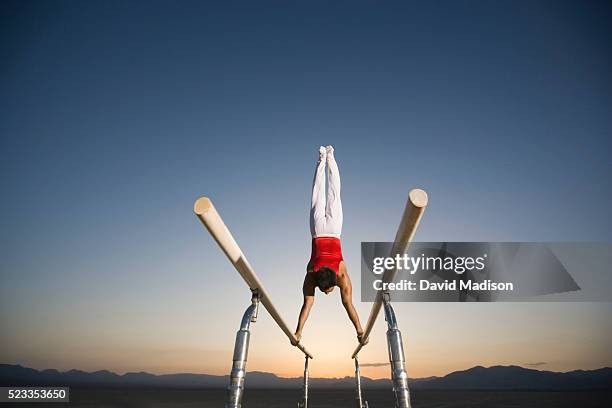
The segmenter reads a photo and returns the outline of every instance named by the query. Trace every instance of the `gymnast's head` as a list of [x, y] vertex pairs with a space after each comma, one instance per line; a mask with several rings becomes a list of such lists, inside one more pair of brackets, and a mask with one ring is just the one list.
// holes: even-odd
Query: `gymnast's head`
[[316, 271], [315, 276], [316, 281], [317, 285], [321, 291], [327, 294], [334, 290], [335, 285], [336, 287], [337, 279], [336, 272], [328, 267], [324, 266]]

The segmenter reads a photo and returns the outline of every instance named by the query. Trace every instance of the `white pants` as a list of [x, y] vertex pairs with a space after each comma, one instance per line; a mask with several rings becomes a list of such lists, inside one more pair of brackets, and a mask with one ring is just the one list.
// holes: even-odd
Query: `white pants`
[[313, 182], [312, 196], [310, 216], [310, 226], [312, 237], [330, 236], [340, 238], [343, 220], [343, 216], [340, 192], [341, 186], [338, 166], [332, 153], [327, 159], [327, 176], [328, 180], [327, 191], [327, 200], [325, 194], [325, 171], [326, 160], [321, 160], [317, 165]]

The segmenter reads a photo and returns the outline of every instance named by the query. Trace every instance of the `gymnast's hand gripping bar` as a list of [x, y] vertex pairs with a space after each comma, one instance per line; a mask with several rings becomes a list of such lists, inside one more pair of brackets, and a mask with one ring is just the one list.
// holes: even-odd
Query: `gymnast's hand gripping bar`
[[[395, 255], [404, 253], [413, 237], [426, 207], [428, 203], [428, 197], [426, 191], [419, 189], [412, 189], [409, 194], [408, 200], [399, 225], [391, 252], [389, 257], [395, 257]], [[378, 316], [383, 303], [383, 292], [379, 291], [373, 304], [361, 341], [352, 354], [352, 358], [355, 358], [367, 341]], [[396, 274], [396, 269], [392, 269], [385, 272], [382, 279], [385, 283], [393, 281]]]
[[313, 358], [312, 354], [300, 343], [299, 344], [293, 333], [282, 318], [272, 302], [267, 291], [248, 262], [232, 235], [208, 197], [201, 197], [194, 203], [194, 212], [212, 236], [238, 272], [242, 277], [252, 291], [257, 291], [260, 302], [269, 313], [280, 328], [289, 339], [291, 343], [296, 345], [308, 358]]

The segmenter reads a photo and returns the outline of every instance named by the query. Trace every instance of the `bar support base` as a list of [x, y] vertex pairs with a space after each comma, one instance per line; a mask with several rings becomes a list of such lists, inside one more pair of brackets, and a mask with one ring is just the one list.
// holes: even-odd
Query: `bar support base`
[[259, 301], [259, 297], [257, 291], [253, 291], [252, 298], [252, 303], [246, 310], [243, 316], [239, 330], [236, 335], [233, 357], [233, 363], [230, 375], [230, 383], [227, 389], [227, 393], [228, 401], [224, 408], [242, 408], [242, 399], [244, 392], [244, 385], [246, 373], [246, 367], [250, 337], [250, 323], [255, 322], [257, 318], [257, 314]]
[[410, 397], [404, 352], [401, 333], [397, 326], [396, 318], [388, 294], [384, 294], [383, 299], [385, 318], [388, 326], [387, 335], [387, 340], [393, 387], [396, 403], [396, 408], [411, 408]]

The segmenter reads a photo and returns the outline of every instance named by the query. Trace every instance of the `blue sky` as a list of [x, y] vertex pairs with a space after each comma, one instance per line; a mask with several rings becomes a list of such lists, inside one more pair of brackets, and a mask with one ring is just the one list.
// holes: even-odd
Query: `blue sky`
[[[431, 201], [417, 238], [423, 240], [610, 241], [612, 104], [611, 7], [605, 2], [516, 1], [412, 2], [257, 2], [102, 2], [49, 1], [45, 2], [3, 2], [0, 27], [0, 118], [2, 199], [0, 203], [0, 317], [8, 329], [0, 338], [7, 347], [1, 359], [41, 366], [174, 371], [224, 371], [227, 362], [210, 357], [231, 353], [230, 341], [249, 294], [192, 214], [192, 202], [200, 195], [210, 196], [293, 326], [297, 312], [302, 274], [309, 255], [308, 212], [310, 186], [319, 144], [334, 144], [342, 175], [345, 219], [343, 243], [349, 269], [357, 273], [359, 242], [392, 239], [408, 191], [416, 186], [427, 189]], [[577, 319], [558, 323], [567, 330], [588, 314], [583, 332], [588, 338], [609, 339], [612, 326], [601, 323], [611, 312], [609, 304], [560, 305]], [[543, 343], [551, 333], [537, 335], [537, 323], [524, 321], [522, 306], [497, 305], [452, 317], [468, 320], [477, 312], [491, 319], [503, 312], [514, 318], [515, 332], [532, 330]], [[325, 299], [318, 313], [332, 317], [309, 322], [313, 331], [345, 324], [346, 345], [353, 341], [348, 322], [338, 310], [338, 299]], [[552, 367], [588, 366], [612, 357], [588, 342], [574, 360]], [[423, 375], [471, 364], [471, 360], [418, 371]], [[547, 318], [560, 313], [549, 306], [537, 306]], [[515, 362], [525, 348], [515, 344], [517, 352], [506, 359]], [[283, 344], [283, 337], [270, 337], [269, 345]], [[370, 305], [358, 305], [364, 321]], [[151, 355], [168, 355], [151, 366]], [[299, 363], [280, 373], [299, 372]], [[267, 368], [255, 354], [255, 367]]]

